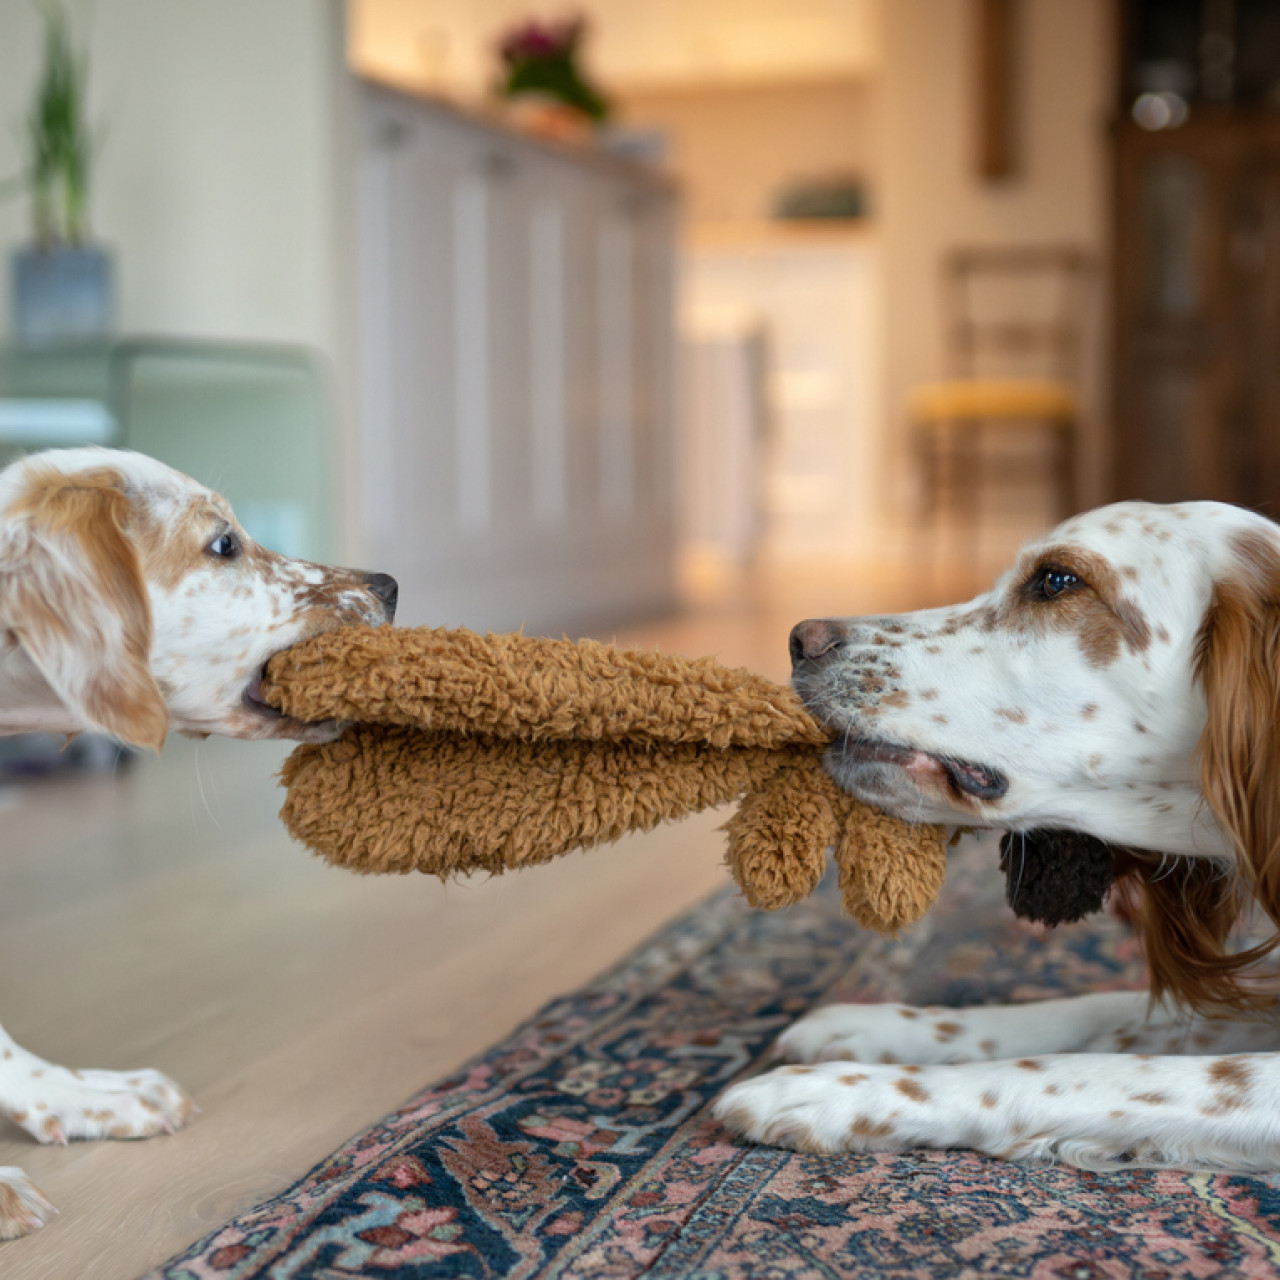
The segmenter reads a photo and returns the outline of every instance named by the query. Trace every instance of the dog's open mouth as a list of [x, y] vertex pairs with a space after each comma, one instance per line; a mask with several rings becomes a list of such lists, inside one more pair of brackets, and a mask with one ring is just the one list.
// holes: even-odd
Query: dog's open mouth
[[243, 692], [242, 699], [246, 708], [258, 715], [268, 719], [285, 719], [282, 711], [266, 702], [263, 697], [263, 686], [265, 674], [265, 663], [263, 668], [255, 675]]
[[291, 716], [267, 702], [264, 696], [264, 685], [266, 678], [266, 663], [244, 689], [241, 696], [242, 705], [261, 725], [261, 732], [250, 736], [267, 737], [315, 743], [329, 741], [337, 737], [345, 726], [336, 720], [310, 721]]
[[1001, 798], [1008, 789], [1008, 780], [1000, 771], [971, 762], [934, 754], [915, 748], [874, 739], [858, 738], [837, 745], [836, 749], [843, 759], [897, 765], [916, 777], [932, 775], [943, 778], [958, 793], [977, 799], [990, 801]]

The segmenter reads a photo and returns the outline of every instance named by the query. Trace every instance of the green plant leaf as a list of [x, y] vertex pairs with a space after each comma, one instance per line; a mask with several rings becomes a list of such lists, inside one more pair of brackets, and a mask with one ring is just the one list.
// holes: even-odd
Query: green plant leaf
[[69, 19], [61, 0], [35, 0], [44, 22], [44, 59], [36, 92], [27, 121], [28, 171], [25, 182], [32, 194], [33, 229], [37, 243], [46, 246], [60, 242], [81, 243], [88, 235], [88, 204], [93, 140], [87, 117], [88, 58], [75, 52]]

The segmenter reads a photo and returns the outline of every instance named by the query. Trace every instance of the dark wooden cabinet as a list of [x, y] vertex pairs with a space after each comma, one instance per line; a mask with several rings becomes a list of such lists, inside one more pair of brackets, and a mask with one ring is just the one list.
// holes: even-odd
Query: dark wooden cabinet
[[1204, 497], [1237, 502], [1280, 516], [1280, 117], [1227, 112], [1194, 116], [1179, 128], [1150, 132], [1126, 121], [1115, 128], [1114, 328], [1115, 496], [1166, 502]]

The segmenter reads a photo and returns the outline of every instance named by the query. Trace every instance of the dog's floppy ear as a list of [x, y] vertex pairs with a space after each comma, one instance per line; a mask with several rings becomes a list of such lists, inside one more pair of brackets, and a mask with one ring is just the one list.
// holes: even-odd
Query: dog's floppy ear
[[1197, 640], [1194, 671], [1206, 704], [1206, 722], [1198, 747], [1202, 794], [1235, 852], [1232, 874], [1206, 858], [1176, 859], [1170, 868], [1159, 858], [1125, 850], [1116, 860], [1123, 902], [1143, 941], [1153, 999], [1169, 992], [1181, 1003], [1209, 1016], [1273, 1007], [1273, 995], [1250, 977], [1250, 968], [1280, 946], [1280, 931], [1247, 950], [1229, 950], [1228, 938], [1245, 905], [1247, 888], [1274, 922], [1280, 926], [1280, 551], [1268, 535], [1249, 533], [1236, 538], [1231, 566], [1216, 583]]
[[1280, 918], [1280, 551], [1266, 536], [1250, 534], [1238, 537], [1233, 572], [1217, 583], [1197, 644], [1196, 669], [1206, 701], [1207, 721], [1200, 745], [1201, 779], [1205, 798], [1244, 862], [1240, 869], [1272, 919]]
[[106, 468], [71, 476], [47, 467], [33, 474], [6, 513], [10, 521], [0, 551], [0, 621], [17, 639], [58, 697], [85, 722], [130, 744], [160, 749], [168, 729], [165, 702], [148, 666], [153, 631], [150, 607], [136, 552], [126, 535], [130, 506], [120, 475]]
[[[1206, 701], [1207, 719], [1199, 747], [1202, 791], [1213, 813], [1235, 847], [1240, 876], [1273, 921], [1280, 925], [1280, 548], [1264, 534], [1242, 534], [1236, 541], [1233, 569], [1216, 584], [1197, 644], [1196, 673]], [[1257, 952], [1273, 949], [1279, 936]], [[1239, 962], [1249, 952], [1231, 958]]]

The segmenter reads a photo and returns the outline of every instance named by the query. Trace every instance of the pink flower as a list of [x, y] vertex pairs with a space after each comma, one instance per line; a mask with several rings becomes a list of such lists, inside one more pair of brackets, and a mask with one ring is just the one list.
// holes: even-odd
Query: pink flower
[[499, 50], [503, 59], [509, 64], [524, 61], [569, 57], [575, 52], [585, 28], [585, 19], [578, 17], [564, 22], [542, 24], [534, 19], [510, 32], [500, 41]]

